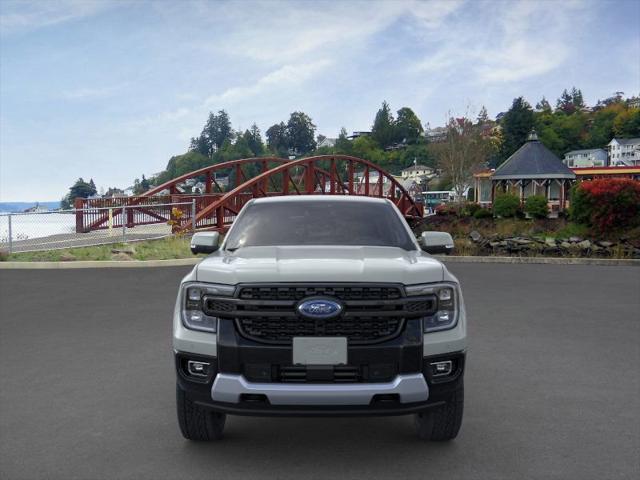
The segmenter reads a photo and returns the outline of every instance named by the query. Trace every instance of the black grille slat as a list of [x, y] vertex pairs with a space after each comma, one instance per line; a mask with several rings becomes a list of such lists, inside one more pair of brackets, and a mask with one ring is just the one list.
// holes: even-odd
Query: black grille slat
[[[435, 299], [427, 296], [407, 298], [401, 286], [392, 284], [287, 284], [273, 285], [245, 284], [239, 285], [234, 298], [226, 299], [225, 309], [211, 309], [211, 314], [235, 320], [237, 330], [243, 337], [260, 343], [290, 345], [294, 337], [311, 336], [346, 337], [350, 344], [373, 344], [389, 340], [399, 335], [404, 327], [405, 319], [418, 317], [435, 308]], [[296, 306], [300, 301], [314, 297], [327, 298], [339, 300], [344, 309], [338, 317], [320, 320], [301, 316], [296, 310]], [[227, 309], [228, 305], [233, 305], [232, 310]]]
[[338, 299], [343, 301], [356, 300], [390, 300], [402, 298], [400, 288], [391, 286], [377, 287], [329, 286], [319, 285], [321, 286], [277, 286], [269, 287], [247, 286], [241, 288], [238, 296], [240, 299], [251, 300], [293, 300], [298, 301], [308, 297], [319, 296], [326, 296]]

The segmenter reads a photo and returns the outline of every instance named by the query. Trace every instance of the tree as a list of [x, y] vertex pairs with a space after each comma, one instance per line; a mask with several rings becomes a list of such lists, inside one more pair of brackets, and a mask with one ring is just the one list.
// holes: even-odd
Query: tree
[[489, 120], [489, 118], [487, 110], [485, 106], [483, 104], [477, 118], [477, 123], [481, 125], [482, 125], [486, 124]]
[[391, 145], [395, 139], [394, 120], [387, 102], [383, 101], [382, 106], [376, 114], [373, 126], [372, 127], [372, 137], [383, 149]]
[[336, 141], [335, 148], [335, 152], [341, 154], [350, 154], [352, 151], [352, 142], [348, 138], [347, 130], [343, 127], [342, 127], [339, 135]]
[[580, 89], [576, 89], [575, 85], [571, 91], [572, 105], [573, 103], [574, 109], [579, 111], [583, 109], [585, 106], [582, 93]]
[[543, 96], [541, 100], [536, 104], [536, 110], [540, 112], [547, 113], [552, 113], [552, 108], [545, 96]]
[[419, 141], [424, 130], [420, 120], [411, 108], [404, 107], [397, 111], [397, 118], [395, 122], [395, 140], [400, 142], [405, 141], [411, 144], [417, 143]]
[[286, 156], [289, 145], [287, 130], [287, 126], [283, 122], [279, 122], [281, 123], [272, 125], [266, 132], [267, 144], [269, 148], [275, 155]]
[[254, 122], [250, 130], [246, 130], [244, 134], [244, 140], [254, 156], [259, 156], [263, 154], [264, 148], [260, 130]]
[[556, 102], [556, 109], [569, 115], [570, 115], [577, 110], [573, 102], [573, 97], [569, 91], [568, 93], [566, 87]]
[[462, 198], [465, 190], [471, 183], [473, 170], [487, 160], [489, 142], [483, 139], [480, 130], [467, 118], [456, 118], [450, 117], [447, 126], [446, 142], [442, 143], [438, 152], [438, 163], [444, 174], [450, 179], [457, 198]]
[[637, 137], [640, 136], [640, 110], [636, 109], [628, 109], [618, 114], [615, 119], [613, 125], [615, 136], [625, 138]]
[[316, 127], [309, 116], [303, 112], [292, 112], [286, 127], [286, 131], [289, 148], [297, 155], [303, 155], [316, 149], [315, 135]]
[[200, 136], [201, 137], [195, 144], [200, 147], [196, 150], [207, 156], [211, 157], [215, 151], [219, 150], [226, 141], [230, 141], [233, 136], [233, 132], [229, 116], [225, 110], [220, 110], [217, 115], [212, 112], [210, 112], [206, 123]]
[[86, 182], [81, 176], [69, 189], [69, 193], [64, 197], [61, 203], [61, 207], [64, 209], [72, 208], [74, 204], [76, 198], [87, 198], [91, 196], [96, 195], [97, 191], [92, 179], [90, 182]]
[[500, 150], [499, 163], [503, 162], [519, 148], [523, 145], [534, 126], [534, 113], [531, 107], [523, 97], [519, 97], [514, 99], [511, 107], [502, 118], [502, 126], [503, 142]]

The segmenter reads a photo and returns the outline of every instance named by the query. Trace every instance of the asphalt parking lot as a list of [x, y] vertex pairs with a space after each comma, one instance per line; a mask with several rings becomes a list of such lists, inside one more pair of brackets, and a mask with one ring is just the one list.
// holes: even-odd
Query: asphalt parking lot
[[200, 445], [183, 440], [179, 432], [174, 409], [174, 376], [171, 352], [171, 313], [178, 282], [188, 268], [53, 270], [0, 270], [0, 479], [58, 479], [301, 478], [594, 479], [640, 478], [640, 268], [554, 265], [455, 264], [449, 267], [462, 281], [469, 318], [470, 345], [466, 378], [465, 416], [459, 438], [448, 444], [421, 443], [414, 435], [411, 417], [335, 419], [229, 417], [224, 441]]

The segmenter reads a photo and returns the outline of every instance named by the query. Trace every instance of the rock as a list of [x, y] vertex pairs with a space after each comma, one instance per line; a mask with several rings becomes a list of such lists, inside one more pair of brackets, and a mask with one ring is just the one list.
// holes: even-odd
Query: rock
[[600, 247], [606, 248], [610, 248], [615, 245], [614, 244], [613, 242], [605, 241], [600, 241], [596, 242]]
[[562, 241], [560, 245], [561, 247], [566, 249], [570, 249], [574, 247], [574, 244], [572, 244], [566, 241]]
[[62, 253], [59, 260], [62, 261], [75, 261], [76, 259], [76, 258], [73, 254], [66, 252], [64, 253]]
[[578, 243], [577, 242], [577, 246], [583, 249], [587, 249], [591, 248], [591, 243], [589, 240], [585, 240]]
[[575, 236], [571, 236], [568, 240], [569, 242], [574, 243], [578, 243], [582, 241], [582, 238]]
[[471, 239], [473, 241], [477, 243], [480, 242], [483, 238], [481, 234], [475, 230], [474, 230], [470, 232], [469, 236]]
[[549, 246], [554, 247], [556, 246], [556, 239], [552, 237], [546, 237], [545, 240], [545, 244]]
[[512, 241], [517, 244], [522, 245], [528, 245], [532, 243], [533, 243], [533, 241], [525, 238], [514, 238]]

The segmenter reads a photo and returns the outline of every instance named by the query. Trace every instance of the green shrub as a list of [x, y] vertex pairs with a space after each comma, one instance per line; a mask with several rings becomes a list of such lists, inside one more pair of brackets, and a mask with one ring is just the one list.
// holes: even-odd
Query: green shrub
[[525, 211], [530, 217], [538, 219], [545, 218], [547, 217], [549, 212], [547, 200], [545, 196], [539, 195], [534, 195], [527, 198], [525, 204]]
[[483, 208], [480, 208], [474, 212], [473, 217], [477, 219], [493, 218], [493, 214], [491, 210]]
[[481, 209], [480, 205], [474, 202], [467, 202], [461, 206], [461, 216], [468, 217], [474, 216], [476, 212], [480, 210]]
[[493, 206], [493, 210], [494, 214], [498, 217], [505, 218], [510, 218], [515, 217], [518, 213], [520, 209], [520, 200], [518, 196], [508, 193], [498, 195], [495, 199]]

